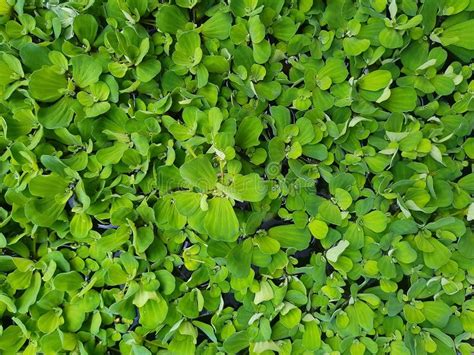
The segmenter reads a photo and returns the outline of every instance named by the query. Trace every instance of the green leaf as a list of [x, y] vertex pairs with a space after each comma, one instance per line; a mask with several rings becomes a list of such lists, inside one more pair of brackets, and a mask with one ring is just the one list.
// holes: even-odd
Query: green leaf
[[248, 21], [248, 25], [250, 37], [253, 43], [258, 43], [262, 41], [265, 37], [265, 27], [263, 23], [260, 20], [259, 16], [251, 16]]
[[203, 54], [202, 50], [200, 46], [201, 42], [199, 34], [195, 32], [186, 32], [180, 36], [173, 52], [172, 59], [175, 64], [180, 65], [184, 67], [191, 68], [196, 65], [200, 63]]
[[50, 51], [47, 47], [43, 46], [33, 43], [27, 43], [20, 47], [20, 56], [22, 64], [34, 71], [40, 69], [45, 66], [48, 66], [52, 64], [50, 60], [48, 55]]
[[341, 254], [346, 250], [350, 243], [346, 240], [341, 240], [333, 247], [329, 249], [326, 253], [326, 258], [327, 260], [335, 263], [338, 259]]
[[233, 334], [225, 340], [223, 346], [225, 351], [228, 353], [234, 354], [248, 347], [250, 342], [249, 336], [246, 331], [241, 331]]
[[359, 87], [364, 90], [375, 91], [383, 89], [390, 84], [392, 80], [392, 76], [390, 72], [386, 70], [377, 70], [371, 72], [368, 74], [363, 76], [358, 82]]
[[99, 81], [99, 78], [102, 73], [102, 68], [101, 64], [97, 60], [90, 56], [86, 55], [79, 55], [71, 59], [72, 71], [73, 78], [76, 84], [81, 88], [85, 88]]
[[272, 300], [274, 297], [274, 293], [273, 289], [270, 284], [267, 280], [262, 280], [259, 285], [259, 289], [255, 294], [254, 300], [254, 304], [259, 304], [263, 302]]
[[25, 206], [25, 214], [28, 219], [34, 224], [38, 226], [44, 227], [48, 227], [52, 226], [64, 209], [64, 204], [66, 203], [61, 203], [49, 198], [35, 198], [28, 201], [28, 202]]
[[182, 30], [188, 21], [187, 15], [185, 16], [184, 12], [177, 7], [173, 5], [164, 5], [159, 8], [156, 17], [156, 26], [161, 32], [175, 34], [178, 30]]
[[435, 327], [444, 328], [447, 324], [452, 314], [450, 307], [441, 301], [429, 301], [423, 303], [423, 307], [422, 311], [428, 321], [432, 323]]
[[346, 210], [351, 206], [352, 202], [352, 196], [345, 190], [344, 189], [336, 188], [335, 193], [335, 198], [337, 203], [341, 209]]
[[294, 21], [291, 17], [282, 17], [276, 21], [272, 24], [273, 36], [279, 40], [287, 42], [294, 36], [297, 31], [298, 27]]
[[166, 270], [160, 270], [155, 273], [157, 279], [160, 283], [160, 292], [165, 295], [171, 295], [174, 291], [176, 287], [176, 282], [175, 278], [171, 273]]
[[33, 98], [39, 101], [46, 102], [54, 102], [65, 94], [67, 87], [67, 81], [65, 75], [57, 73], [52, 67], [45, 67], [36, 71], [30, 76], [29, 85], [30, 92]]
[[185, 180], [192, 186], [197, 187], [202, 190], [207, 190], [211, 189], [215, 187], [217, 182], [217, 176], [215, 171], [209, 159], [205, 155], [197, 158], [190, 160], [185, 163], [180, 167], [179, 171], [184, 180]]
[[380, 354], [471, 354], [470, 336], [474, 331], [474, 301], [470, 299], [473, 269], [474, 172], [473, 110], [474, 0], [328, 0], [170, 0], [46, 1], [0, 0], [0, 318], [0, 354], [105, 353], [148, 354]]
[[282, 89], [281, 85], [277, 82], [260, 82], [254, 85], [254, 86], [257, 97], [261, 100], [273, 101], [277, 99], [280, 95], [282, 91]]
[[257, 238], [256, 237], [255, 242], [259, 249], [262, 253], [272, 255], [277, 253], [280, 249], [280, 243], [276, 240], [267, 236], [261, 236]]
[[442, 75], [436, 75], [431, 81], [435, 88], [436, 93], [439, 95], [446, 96], [452, 94], [455, 89], [455, 85], [454, 81], [450, 78], [446, 76]]
[[218, 12], [201, 25], [201, 32], [205, 37], [218, 39], [219, 40], [224, 40], [229, 38], [232, 22], [232, 18], [226, 13], [222, 12]]
[[180, 214], [184, 216], [191, 216], [195, 214], [199, 209], [203, 200], [203, 196], [201, 194], [188, 191], [181, 191], [173, 194], [174, 201], [176, 202], [176, 207]]
[[258, 43], [253, 43], [253, 57], [255, 61], [255, 63], [260, 64], [265, 64], [270, 58], [272, 49], [270, 43], [266, 40], [264, 40]]
[[42, 284], [41, 276], [39, 272], [35, 272], [33, 275], [32, 280], [29, 286], [19, 298], [17, 301], [18, 311], [21, 314], [26, 314], [31, 306], [35, 304], [37, 300], [37, 297], [41, 288]]
[[54, 331], [60, 326], [61, 322], [61, 310], [55, 309], [57, 310], [51, 310], [45, 313], [39, 317], [37, 323], [38, 329], [42, 332], [46, 334], [52, 333]]
[[358, 39], [354, 37], [350, 37], [352, 38], [344, 38], [343, 43], [344, 52], [349, 56], [358, 56], [362, 53], [366, 51], [370, 46], [370, 41], [367, 39]]
[[134, 245], [137, 251], [137, 253], [144, 253], [150, 246], [153, 242], [154, 239], [153, 230], [151, 227], [147, 226], [148, 227], [142, 227], [138, 228], [134, 242]]
[[342, 223], [342, 218], [341, 213], [338, 207], [331, 202], [331, 201], [326, 200], [322, 202], [322, 203], [319, 207], [318, 212], [322, 219], [326, 222], [330, 224], [339, 225]]
[[240, 124], [235, 137], [236, 144], [242, 148], [246, 149], [260, 144], [259, 138], [263, 130], [263, 125], [261, 121], [258, 117], [248, 116], [243, 119]]
[[15, 352], [19, 350], [25, 342], [27, 338], [23, 333], [20, 327], [15, 325], [11, 325], [5, 328], [0, 336], [0, 349], [7, 351], [11, 351]]
[[80, 41], [84, 42], [86, 39], [89, 44], [93, 43], [97, 35], [98, 28], [98, 24], [96, 18], [89, 14], [79, 14], [78, 16], [74, 17], [74, 21], [73, 26], [74, 32]]
[[177, 0], [176, 2], [178, 6], [186, 8], [192, 8], [196, 5], [198, 0]]
[[76, 271], [72, 271], [70, 272], [58, 274], [53, 281], [54, 286], [57, 290], [69, 292], [77, 290], [81, 288], [84, 281], [83, 277]]
[[217, 343], [218, 341], [215, 334], [213, 327], [210, 325], [200, 321], [195, 320], [191, 322], [194, 325], [202, 331], [212, 342]]
[[401, 220], [396, 220], [391, 223], [389, 229], [392, 233], [402, 235], [413, 234], [417, 232], [418, 231], [418, 227], [415, 221], [414, 221], [410, 219], [403, 219]]
[[315, 238], [319, 239], [323, 239], [327, 236], [329, 229], [326, 223], [325, 222], [320, 220], [314, 219], [308, 225], [308, 227], [311, 233]]
[[77, 239], [82, 239], [87, 237], [92, 228], [92, 221], [89, 215], [83, 212], [81, 213], [75, 213], [71, 221], [70, 227], [70, 231], [73, 237]]
[[391, 49], [399, 48], [403, 46], [403, 38], [399, 31], [394, 30], [396, 29], [388, 28], [384, 28], [379, 34], [378, 38], [382, 46], [386, 48]]
[[126, 243], [129, 239], [130, 234], [130, 230], [125, 226], [121, 226], [112, 233], [103, 236], [96, 242], [96, 246], [98, 253], [102, 253], [104, 254], [118, 249], [122, 244]]
[[470, 193], [474, 193], [474, 173], [471, 173], [461, 178], [458, 182], [458, 186], [462, 189]]
[[315, 351], [321, 348], [322, 343], [321, 338], [321, 332], [320, 328], [318, 324], [315, 320], [312, 320], [304, 323], [304, 331], [302, 340], [302, 344], [305, 349], [311, 351]]
[[425, 319], [425, 317], [422, 311], [411, 305], [407, 304], [403, 306], [403, 313], [407, 321], [411, 323], [417, 324], [422, 323]]
[[470, 159], [474, 159], [474, 138], [471, 137], [466, 140], [464, 144], [464, 150], [466, 154]]
[[186, 217], [182, 216], [178, 211], [177, 207], [171, 195], [166, 195], [162, 198], [160, 198], [154, 207], [154, 211], [156, 216], [156, 220], [159, 228], [166, 230], [178, 230], [183, 228], [186, 223]]
[[66, 96], [61, 99], [54, 104], [50, 106], [45, 107], [41, 107], [38, 112], [38, 120], [45, 128], [50, 129], [55, 129], [64, 127], [68, 127], [72, 120], [75, 112], [71, 109], [75, 106], [75, 101], [71, 98]]
[[67, 189], [70, 182], [65, 179], [64, 178], [53, 173], [49, 175], [39, 175], [32, 178], [29, 184], [29, 190], [32, 195], [45, 198], [49, 197], [53, 197], [59, 194], [63, 195]]
[[470, 50], [474, 50], [474, 35], [472, 32], [472, 26], [474, 26], [474, 19], [469, 19], [471, 20], [466, 20], [448, 27], [442, 32], [440, 38], [441, 42], [444, 46], [453, 45]]
[[448, 263], [452, 254], [450, 250], [442, 243], [435, 239], [430, 239], [429, 242], [431, 246], [431, 252], [424, 252], [424, 261], [426, 265], [430, 268], [435, 269], [435, 270], [440, 268], [444, 265]]
[[194, 289], [190, 292], [185, 294], [179, 301], [177, 307], [178, 311], [183, 315], [188, 318], [197, 318], [199, 315], [199, 313], [202, 309], [203, 303], [203, 299], [201, 293], [198, 289]]
[[229, 197], [235, 200], [241, 201], [258, 202], [262, 200], [266, 196], [268, 189], [268, 185], [262, 180], [258, 174], [253, 173], [248, 175], [238, 175], [233, 178], [232, 182], [229, 186], [225, 186], [219, 183], [217, 185], [218, 189], [222, 191]]
[[161, 69], [161, 62], [155, 59], [150, 59], [143, 62], [138, 65], [136, 71], [138, 80], [139, 80], [144, 83], [146, 83], [150, 81], [154, 78], [160, 73]]
[[252, 252], [253, 246], [251, 240], [247, 239], [233, 247], [231, 251], [227, 255], [227, 267], [232, 274], [236, 277], [240, 278], [247, 277], [250, 272], [250, 266], [252, 262]]
[[239, 222], [230, 202], [227, 198], [219, 197], [215, 197], [209, 201], [209, 206], [204, 218], [204, 227], [209, 235], [209, 237], [215, 240], [227, 242], [231, 242], [236, 240], [239, 234]]
[[149, 299], [143, 306], [139, 308], [140, 318], [140, 322], [144, 328], [153, 330], [155, 329], [166, 320], [167, 313], [169, 308], [165, 300], [158, 295], [152, 299]]
[[285, 225], [273, 227], [268, 230], [268, 236], [278, 241], [282, 248], [293, 248], [297, 250], [303, 250], [308, 248], [311, 239], [311, 235], [308, 229], [299, 227], [293, 224], [288, 224], [290, 225]]
[[362, 217], [362, 221], [364, 226], [365, 227], [372, 231], [376, 233], [380, 233], [384, 231], [387, 227], [388, 219], [386, 215], [383, 212], [379, 211], [372, 211]]
[[398, 243], [395, 250], [394, 255], [397, 260], [403, 263], [410, 263], [414, 262], [417, 258], [417, 252], [411, 246], [408, 242], [404, 241], [403, 241], [399, 243]]
[[365, 303], [361, 301], [357, 300], [354, 304], [354, 308], [358, 323], [362, 329], [366, 331], [370, 331], [373, 327], [374, 317], [374, 313], [372, 309]]
[[125, 152], [128, 148], [128, 144], [118, 142], [113, 145], [109, 147], [98, 150], [96, 157], [97, 157], [97, 161], [101, 164], [105, 166], [109, 165], [116, 164], [121, 160]]
[[411, 111], [415, 109], [417, 104], [417, 98], [416, 91], [412, 88], [403, 88], [399, 87], [391, 90], [391, 94], [387, 101], [386, 101], [381, 104], [385, 109], [391, 112], [406, 112]]
[[425, 331], [427, 331], [433, 335], [443, 343], [443, 344], [452, 349], [454, 349], [455, 346], [452, 338], [439, 329], [435, 328], [424, 328]]
[[16, 313], [17, 311], [17, 309], [12, 299], [3, 294], [0, 294], [0, 302], [8, 311], [12, 313]]

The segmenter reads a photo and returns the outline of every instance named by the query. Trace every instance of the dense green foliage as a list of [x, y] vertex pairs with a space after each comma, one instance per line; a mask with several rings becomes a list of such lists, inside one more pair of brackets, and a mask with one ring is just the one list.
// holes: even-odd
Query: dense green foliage
[[347, 354], [442, 355], [471, 354], [474, 335], [474, 197], [474, 79], [474, 0], [106, 0], [0, 0], [0, 354], [9, 354], [193, 354]]

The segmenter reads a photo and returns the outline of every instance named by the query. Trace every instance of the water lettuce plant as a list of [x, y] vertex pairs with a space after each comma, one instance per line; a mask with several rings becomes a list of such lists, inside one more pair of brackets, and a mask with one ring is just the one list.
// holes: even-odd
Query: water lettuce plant
[[0, 0], [0, 354], [234, 354], [467, 355], [474, 352], [474, 135], [474, 0]]

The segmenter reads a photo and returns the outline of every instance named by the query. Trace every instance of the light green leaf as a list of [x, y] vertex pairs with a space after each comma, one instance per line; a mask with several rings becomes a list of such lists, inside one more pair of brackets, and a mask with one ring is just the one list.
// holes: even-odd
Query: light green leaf
[[362, 221], [364, 226], [365, 227], [372, 231], [376, 233], [380, 233], [382, 232], [387, 228], [388, 220], [387, 216], [382, 212], [380, 211], [372, 211], [362, 217]]

